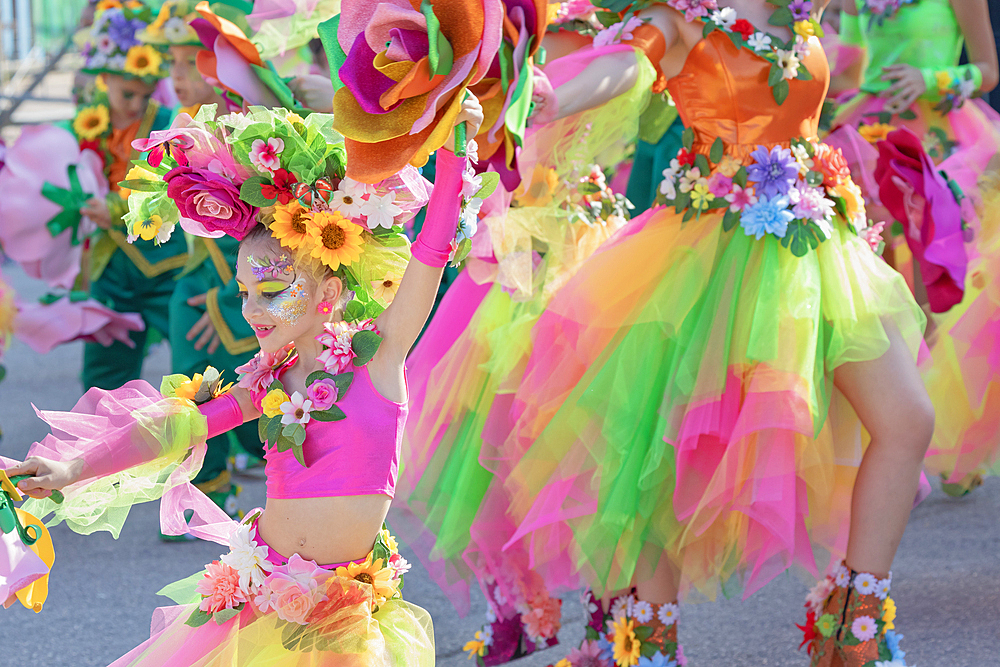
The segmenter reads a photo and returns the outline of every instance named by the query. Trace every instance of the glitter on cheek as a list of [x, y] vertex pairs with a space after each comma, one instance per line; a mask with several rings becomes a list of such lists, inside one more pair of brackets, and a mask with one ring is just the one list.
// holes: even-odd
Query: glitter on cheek
[[267, 308], [268, 313], [278, 322], [290, 326], [295, 324], [300, 318], [306, 314], [310, 297], [304, 286], [304, 278], [299, 278], [289, 288], [286, 292], [273, 298]]

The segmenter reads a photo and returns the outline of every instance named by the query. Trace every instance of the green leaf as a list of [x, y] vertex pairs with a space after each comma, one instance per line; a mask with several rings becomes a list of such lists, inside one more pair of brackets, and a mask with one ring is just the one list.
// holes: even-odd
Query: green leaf
[[806, 175], [806, 183], [811, 186], [817, 187], [823, 183], [823, 173], [813, 170], [809, 170]]
[[912, 109], [908, 108], [898, 114], [899, 118], [903, 120], [917, 120], [917, 115]]
[[738, 225], [740, 221], [740, 214], [727, 209], [727, 210], [723, 218], [723, 231], [728, 232]]
[[282, 453], [289, 450], [293, 448], [294, 442], [291, 438], [284, 435], [280, 434], [277, 440], [276, 444], [276, 448], [279, 453]]
[[153, 192], [166, 190], [167, 184], [161, 180], [153, 181], [141, 179], [130, 179], [119, 182], [120, 187], [139, 192]]
[[701, 154], [697, 154], [695, 158], [695, 165], [699, 170], [702, 176], [707, 178], [710, 173], [711, 169], [708, 159], [705, 155]]
[[262, 415], [258, 420], [258, 431], [259, 439], [261, 443], [266, 443], [267, 439], [267, 429], [271, 418], [267, 417], [266, 415]]
[[787, 80], [783, 79], [772, 88], [773, 95], [776, 102], [779, 105], [783, 104], [789, 93], [789, 84]]
[[586, 194], [595, 194], [603, 191], [596, 183], [588, 181], [581, 183], [578, 187], [579, 192]]
[[327, 410], [323, 411], [314, 411], [310, 413], [312, 419], [322, 422], [333, 422], [342, 420], [346, 418], [346, 414], [338, 406], [334, 405]]
[[167, 397], [172, 397], [176, 396], [176, 389], [190, 379], [182, 374], [171, 374], [162, 378], [159, 390], [162, 396]]
[[365, 307], [356, 299], [349, 302], [345, 309], [344, 316], [344, 321], [353, 322], [364, 317], [365, 313]]
[[353, 365], [357, 367], [364, 366], [370, 362], [377, 352], [382, 342], [382, 337], [373, 331], [363, 330], [353, 334], [351, 347], [355, 355]]
[[350, 388], [353, 382], [354, 376], [354, 372], [346, 372], [335, 375], [333, 379], [338, 391], [338, 401], [342, 399]]
[[500, 182], [500, 177], [498, 173], [494, 172], [487, 172], [482, 175], [482, 187], [473, 196], [481, 199], [485, 199], [494, 193]]
[[272, 206], [276, 200], [267, 198], [262, 194], [261, 187], [268, 180], [259, 176], [253, 176], [248, 179], [241, 185], [240, 192], [240, 198], [245, 202], [253, 206], [260, 207]]
[[745, 188], [747, 184], [747, 172], [745, 167], [741, 166], [733, 178], [733, 182], [738, 185], [742, 188]]
[[794, 23], [794, 18], [792, 12], [786, 7], [780, 7], [775, 10], [769, 18], [768, 23], [774, 26], [787, 26]]
[[284, 387], [280, 380], [276, 379], [266, 388], [268, 393], [276, 389], [284, 391]]
[[[649, 626], [642, 625], [635, 628], [634, 632], [637, 639], [641, 642], [646, 642], [652, 634], [653, 628]], [[654, 645], [654, 652], [656, 647]]]
[[271, 419], [267, 427], [266, 435], [268, 443], [273, 446], [278, 444], [281, 439], [282, 425], [280, 416]]
[[690, 207], [691, 203], [691, 197], [689, 192], [685, 193], [678, 190], [677, 196], [674, 201], [675, 209], [678, 213]]
[[[652, 658], [657, 652], [658, 648], [654, 642], [647, 642], [643, 641], [640, 647], [640, 652], [641, 656], [648, 658]], [[643, 627], [638, 629], [644, 629]], [[638, 635], [638, 631], [636, 634]]]
[[299, 463], [304, 467], [308, 467], [304, 459], [304, 455], [303, 450], [301, 444], [296, 444], [291, 447], [294, 456]]
[[213, 619], [217, 625], [223, 625], [231, 619], [239, 614], [243, 606], [242, 603], [239, 608], [227, 609], [218, 611], [213, 614]]
[[776, 64], [772, 64], [768, 76], [768, 86], [773, 88], [775, 86], [781, 81], [783, 80], [783, 70]]
[[717, 164], [722, 160], [724, 153], [724, 144], [721, 137], [717, 137], [713, 143], [710, 152], [710, 158], [712, 163]]
[[597, 631], [589, 625], [587, 625], [585, 633], [585, 638], [590, 641], [597, 641], [600, 637]]
[[335, 381], [336, 376], [325, 371], [319, 370], [311, 373], [307, 376], [306, 381], [306, 387], [310, 386], [319, 380], [326, 379]]
[[898, 221], [894, 221], [890, 227], [890, 231], [893, 236], [904, 236], [904, 229], [902, 223]]
[[694, 137], [694, 130], [690, 127], [686, 127], [682, 133], [682, 141], [684, 148], [689, 151], [692, 149]]
[[693, 218], [696, 214], [695, 208], [688, 207], [682, 219], [682, 222], [687, 222]]
[[200, 609], [196, 609], [191, 615], [185, 623], [185, 625], [195, 628], [202, 626], [209, 621], [211, 617], [208, 613], [203, 611]]
[[813, 77], [809, 71], [804, 65], [800, 65], [797, 71], [797, 75], [796, 76], [797, 80], [806, 81], [812, 81]]
[[709, 34], [719, 28], [714, 22], [709, 20], [710, 21], [705, 21], [703, 28], [703, 38], [707, 38]]

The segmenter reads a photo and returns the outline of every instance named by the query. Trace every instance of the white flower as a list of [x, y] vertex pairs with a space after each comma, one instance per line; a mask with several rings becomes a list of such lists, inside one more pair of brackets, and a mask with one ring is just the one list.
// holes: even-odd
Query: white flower
[[817, 223], [832, 220], [834, 213], [834, 202], [826, 196], [822, 188], [810, 186], [800, 181], [795, 186], [789, 189], [789, 199], [793, 207], [793, 212], [797, 218], [811, 220]]
[[264, 545], [259, 545], [251, 536], [251, 526], [244, 524], [238, 524], [231, 534], [229, 540], [230, 552], [221, 557], [221, 561], [237, 571], [239, 575], [240, 587], [245, 592], [262, 585], [268, 573], [272, 571], [273, 565], [267, 560], [268, 548]]
[[390, 565], [394, 571], [397, 579], [409, 572], [412, 566], [404, 557], [398, 554], [394, 554], [390, 560]]
[[108, 68], [120, 71], [125, 69], [126, 56], [123, 54], [119, 54], [108, 59]]
[[632, 38], [634, 29], [642, 25], [645, 22], [637, 16], [632, 16], [627, 21], [616, 23], [601, 31], [594, 37], [593, 44], [595, 48], [612, 45]]
[[771, 37], [761, 32], [755, 32], [747, 41], [747, 45], [752, 49], [756, 51], [761, 51], [770, 50], [771, 46]]
[[799, 165], [799, 175], [804, 176], [808, 171], [812, 169], [814, 165], [814, 161], [809, 155], [807, 148], [802, 144], [792, 144], [791, 149], [792, 153]]
[[695, 167], [688, 170], [685, 174], [681, 176], [679, 187], [680, 191], [685, 193], [691, 191], [694, 187], [696, 185], [704, 183], [707, 188], [707, 180], [702, 178], [699, 168]]
[[828, 577], [818, 581], [806, 596], [805, 606], [819, 615], [819, 611], [835, 587], [832, 577]]
[[612, 605], [610, 614], [613, 620], [620, 620], [628, 615], [629, 608], [631, 600], [631, 596], [624, 596], [616, 599]]
[[471, 166], [463, 171], [463, 181], [462, 196], [467, 199], [478, 193], [482, 187], [483, 176], [475, 173]]
[[333, 193], [330, 204], [332, 208], [348, 218], [357, 218], [363, 214], [362, 208], [365, 203], [364, 197], [369, 194], [373, 194], [374, 189], [370, 186], [345, 177], [340, 183], [337, 190]]
[[478, 216], [484, 200], [477, 198], [473, 198], [466, 202], [462, 212], [458, 227], [457, 240], [472, 239], [478, 230]]
[[672, 200], [676, 198], [676, 187], [673, 178], [667, 178], [662, 181], [659, 187], [659, 192], [664, 195], [668, 200]]
[[102, 68], [108, 63], [108, 57], [104, 54], [99, 52], [92, 55], [88, 60], [86, 64], [88, 68], [93, 68], [95, 69]]
[[791, 79], [796, 78], [800, 64], [800, 61], [794, 50], [776, 49], [777, 59], [776, 63], [781, 70], [784, 79]]
[[837, 587], [846, 587], [850, 580], [850, 570], [845, 565], [840, 564], [834, 576], [834, 582]]
[[878, 581], [875, 594], [878, 599], [884, 601], [888, 597], [891, 586], [891, 580], [887, 578]]
[[598, 606], [595, 604], [591, 589], [587, 588], [582, 591], [581, 596], [581, 603], [588, 614], [595, 614], [598, 610]]
[[648, 602], [640, 600], [633, 604], [632, 615], [637, 622], [642, 623], [647, 623], [651, 621], [653, 617], [653, 613], [652, 606]]
[[736, 10], [730, 7], [726, 7], [712, 12], [711, 16], [711, 20], [717, 25], [728, 30], [733, 26], [737, 19]]
[[854, 578], [854, 586], [858, 593], [865, 595], [874, 594], [879, 581], [872, 575], [868, 573], [861, 573]]
[[155, 238], [158, 243], [162, 244], [169, 240], [176, 226], [176, 223], [164, 223], [160, 228]]
[[307, 424], [311, 417], [310, 412], [312, 408], [312, 401], [304, 397], [300, 392], [296, 391], [291, 395], [290, 400], [281, 404], [280, 408], [283, 414], [281, 421], [282, 425], [297, 424]]
[[391, 228], [395, 223], [395, 217], [402, 213], [403, 209], [394, 203], [396, 193], [391, 191], [382, 196], [373, 193], [367, 201], [361, 205], [361, 214], [367, 216], [367, 227], [372, 230], [378, 227]]
[[467, 147], [466, 151], [468, 160], [474, 164], [478, 164], [479, 161], [478, 152], [479, 147], [477, 142], [473, 139], [470, 139], [467, 143]]
[[185, 21], [180, 16], [175, 16], [165, 22], [162, 29], [164, 35], [170, 43], [177, 44], [188, 40], [195, 35]]
[[800, 35], [797, 35], [792, 50], [801, 59], [807, 57], [810, 52], [810, 47], [807, 40]]
[[677, 622], [679, 618], [679, 608], [677, 604], [673, 603], [663, 603], [657, 613], [657, 617], [665, 626], [669, 626]]
[[480, 634], [480, 638], [486, 647], [492, 646], [494, 639], [494, 630], [492, 624], [487, 624], [481, 629]]
[[493, 608], [492, 604], [488, 603], [487, 607], [486, 616], [487, 621], [491, 624], [497, 620], [497, 615]]
[[507, 599], [503, 594], [499, 585], [498, 584], [494, 590], [494, 600], [496, 601], [497, 605], [501, 607], [507, 604]]
[[957, 86], [957, 91], [962, 100], [968, 99], [975, 93], [976, 89], [974, 80], [970, 79], [962, 79]]

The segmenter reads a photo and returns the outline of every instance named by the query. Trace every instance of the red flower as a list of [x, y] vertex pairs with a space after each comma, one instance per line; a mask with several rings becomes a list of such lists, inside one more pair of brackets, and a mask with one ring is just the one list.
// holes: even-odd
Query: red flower
[[828, 188], [833, 188], [850, 178], [850, 171], [847, 162], [839, 148], [835, 149], [822, 143], [817, 146], [813, 162], [824, 177], [823, 185]]
[[[814, 611], [808, 611], [805, 625], [797, 625], [795, 626], [804, 632], [804, 638], [799, 647], [799, 649], [813, 641], [818, 635], [816, 628], [816, 615]], [[812, 646], [807, 647], [807, 654], [811, 655]]]
[[284, 169], [278, 169], [274, 171], [273, 184], [265, 183], [261, 184], [261, 192], [263, 196], [269, 199], [277, 199], [280, 204], [287, 205], [294, 196], [293, 192], [294, 186], [298, 181], [294, 174]]
[[693, 167], [695, 163], [695, 155], [686, 149], [682, 148], [677, 154], [677, 158], [681, 166], [682, 165], [687, 165]]
[[89, 140], [79, 141], [80, 150], [89, 149], [95, 152], [101, 158], [103, 167], [107, 169], [107, 157], [100, 144], [100, 139], [93, 139]]
[[732, 27], [732, 31], [740, 33], [744, 40], [748, 40], [753, 33], [754, 35], [755, 30], [752, 24], [747, 19], [737, 19]]

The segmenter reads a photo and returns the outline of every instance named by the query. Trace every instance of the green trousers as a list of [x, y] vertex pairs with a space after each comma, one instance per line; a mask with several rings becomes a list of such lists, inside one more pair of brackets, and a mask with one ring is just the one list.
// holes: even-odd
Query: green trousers
[[669, 127], [656, 144], [651, 144], [641, 140], [637, 142], [633, 166], [627, 189], [626, 196], [635, 208], [631, 213], [631, 217], [636, 217], [651, 207], [657, 195], [663, 172], [668, 166], [683, 145], [682, 134], [685, 128], [678, 117]]

